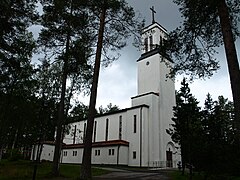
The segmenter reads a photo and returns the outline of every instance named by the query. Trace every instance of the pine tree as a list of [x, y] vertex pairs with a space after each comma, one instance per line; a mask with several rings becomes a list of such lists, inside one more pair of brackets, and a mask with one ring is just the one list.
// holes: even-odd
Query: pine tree
[[35, 83], [33, 79], [34, 70], [31, 64], [31, 58], [35, 47], [35, 43], [31, 32], [27, 29], [37, 20], [38, 16], [35, 10], [36, 4], [35, 0], [4, 1], [1, 3], [0, 12], [0, 97], [1, 101], [0, 106], [0, 157], [1, 160], [1, 151], [3, 147], [7, 145], [13, 148], [17, 147], [18, 139], [23, 133], [21, 130], [28, 118], [25, 109], [22, 109], [29, 107], [29, 102], [34, 94], [34, 89]]
[[[85, 9], [85, 1], [79, 1], [75, 0], [67, 1], [62, 0], [56, 1], [48, 1], [42, 0], [43, 12], [41, 24], [44, 26], [40, 33], [39, 43], [43, 50], [53, 62], [55, 59], [60, 65], [61, 69], [60, 76], [61, 87], [60, 92], [60, 99], [59, 103], [57, 127], [56, 140], [52, 172], [55, 176], [59, 176], [59, 165], [61, 150], [61, 144], [63, 133], [64, 124], [70, 107], [70, 100], [72, 97], [74, 88], [80, 80], [91, 77], [90, 67], [87, 62], [91, 53], [91, 47], [94, 42], [94, 38], [88, 28], [89, 17]], [[67, 80], [71, 80], [71, 85], [69, 91], [67, 89]]]
[[[140, 23], [134, 18], [135, 14], [132, 7], [131, 9], [124, 0], [101, 0], [99, 1], [93, 1], [88, 4], [93, 15], [99, 14], [101, 15], [96, 17], [97, 21], [95, 21], [97, 25], [98, 29], [96, 34], [98, 38], [97, 41], [97, 45], [96, 49], [93, 79], [90, 96], [89, 110], [87, 122], [87, 126], [86, 135], [84, 143], [84, 148], [82, 165], [80, 177], [82, 179], [91, 179], [91, 164], [92, 142], [93, 126], [94, 120], [96, 113], [95, 107], [96, 103], [98, 82], [99, 72], [101, 63], [104, 64], [111, 62], [111, 60], [106, 52], [110, 51], [114, 52], [115, 51], [123, 48], [126, 44], [126, 39], [130, 36], [131, 32], [133, 34], [138, 31], [142, 24]], [[114, 61], [117, 58], [113, 58]], [[102, 58], [102, 53], [103, 55], [104, 58]]]
[[177, 92], [176, 97], [176, 107], [175, 105], [173, 109], [174, 111], [174, 116], [172, 119], [174, 123], [172, 124], [172, 128], [168, 129], [167, 133], [171, 135], [172, 140], [176, 143], [180, 145], [182, 161], [183, 170], [182, 173], [184, 173], [186, 164], [187, 165], [191, 168], [194, 163], [195, 159], [195, 152], [197, 148], [196, 143], [199, 138], [199, 133], [201, 133], [200, 122], [200, 109], [198, 106], [198, 102], [190, 92], [190, 89], [188, 83], [187, 83], [185, 78], [184, 78], [181, 84], [182, 85], [179, 91]]
[[235, 122], [236, 142], [240, 147], [240, 72], [236, 49], [234, 42], [239, 35], [239, 31], [238, 27], [240, 10], [240, 0], [221, 0], [217, 1], [213, 0], [174, 0], [175, 3], [180, 6], [180, 11], [183, 15], [184, 21], [182, 26], [178, 28], [170, 34], [169, 43], [170, 56], [174, 57], [175, 63], [175, 67], [174, 72], [185, 72], [192, 75], [196, 75], [201, 78], [210, 75], [219, 68], [218, 63], [214, 56], [216, 52], [215, 47], [219, 47], [220, 45], [224, 44], [230, 79], [235, 113]]

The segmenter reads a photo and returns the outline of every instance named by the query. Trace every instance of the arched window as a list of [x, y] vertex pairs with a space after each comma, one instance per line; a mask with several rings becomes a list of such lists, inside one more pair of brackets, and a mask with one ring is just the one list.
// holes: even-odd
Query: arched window
[[150, 50], [154, 49], [153, 48], [153, 39], [152, 34], [149, 38], [150, 42]]

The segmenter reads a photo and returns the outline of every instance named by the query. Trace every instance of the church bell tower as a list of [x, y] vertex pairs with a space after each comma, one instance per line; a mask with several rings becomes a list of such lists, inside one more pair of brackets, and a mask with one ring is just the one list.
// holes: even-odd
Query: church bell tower
[[163, 66], [171, 66], [171, 61], [166, 59], [161, 53], [161, 48], [164, 44], [164, 43], [167, 39], [167, 30], [162, 26], [154, 20], [154, 15], [155, 11], [154, 11], [153, 7], [149, 9], [151, 9], [153, 14], [152, 20], [152, 24], [151, 24], [143, 29], [141, 34], [142, 40], [142, 52], [141, 57], [137, 60], [138, 64], [138, 95], [150, 92], [159, 93], [160, 93], [161, 83], [165, 81], [167, 76], [169, 72], [169, 68], [168, 70]]
[[166, 129], [168, 129], [172, 123], [173, 111], [173, 106], [175, 106], [175, 91], [174, 80], [169, 77], [170, 69], [173, 63], [170, 59], [166, 58], [161, 52], [161, 48], [164, 44], [167, 39], [167, 30], [162, 26], [154, 20], [154, 14], [155, 12], [153, 8], [150, 8], [153, 14], [152, 23], [148, 26], [143, 29], [141, 34], [142, 40], [142, 52], [141, 56], [137, 61], [137, 65], [138, 93], [136, 97], [132, 97], [132, 106], [137, 106], [141, 104], [145, 104], [149, 106], [149, 119], [142, 128], [145, 134], [144, 137], [148, 137], [143, 142], [145, 149], [143, 150], [148, 151], [149, 156], [145, 158], [149, 164], [157, 162], [161, 162], [172, 161], [171, 158], [174, 159], [171, 155], [176, 151], [171, 139], [170, 135], [166, 134]]

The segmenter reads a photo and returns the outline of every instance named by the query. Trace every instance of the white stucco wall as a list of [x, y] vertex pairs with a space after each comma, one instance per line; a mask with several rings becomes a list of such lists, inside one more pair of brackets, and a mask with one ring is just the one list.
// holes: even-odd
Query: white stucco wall
[[145, 59], [138, 61], [138, 95], [144, 94], [150, 92], [155, 92], [155, 93], [159, 92], [160, 88], [159, 89], [160, 75], [159, 77], [160, 71], [160, 65], [159, 60], [160, 62], [160, 58], [159, 54], [155, 54], [155, 55], [149, 57]]
[[[83, 150], [82, 148], [80, 149], [63, 149], [61, 155], [61, 162], [64, 163], [80, 164], [82, 161]], [[64, 156], [64, 152], [67, 152], [67, 156]], [[76, 154], [72, 153], [75, 152], [74, 151], [78, 153]]]
[[[92, 164], [108, 164], [117, 165], [117, 163], [120, 165], [128, 165], [128, 147], [126, 146], [107, 146], [105, 147], [93, 147], [92, 150]], [[61, 161], [62, 163], [66, 163], [81, 164], [82, 162], [83, 148], [73, 148], [69, 149], [63, 149], [62, 153], [62, 157]], [[109, 155], [109, 149], [112, 150], [114, 150], [114, 154]], [[75, 157], [73, 151], [77, 151], [77, 155]], [[101, 154], [99, 154], [94, 151], [97, 151]], [[119, 155], [118, 153], [119, 150]], [[66, 152], [68, 153], [63, 153]]]
[[[108, 119], [108, 136], [107, 140], [118, 140], [119, 138], [119, 121], [120, 115], [122, 118], [122, 140], [127, 140], [127, 129], [126, 127], [127, 115], [126, 111], [121, 111], [120, 113], [116, 113], [107, 115], [99, 116], [101, 117], [96, 117], [94, 121], [96, 121], [97, 126], [96, 131], [96, 137], [95, 142], [105, 141], [106, 135], [106, 119]], [[75, 144], [82, 143], [83, 143], [84, 129], [84, 124], [88, 122], [85, 120], [79, 122], [73, 123], [70, 124], [71, 129], [68, 131], [72, 132], [70, 134], [66, 134], [63, 142], [67, 144], [73, 144], [73, 135], [75, 124], [77, 127], [76, 126], [78, 132], [79, 132], [80, 129], [81, 133], [77, 133], [76, 132]], [[94, 140], [94, 130], [93, 132], [93, 142]]]
[[[170, 135], [166, 133], [166, 129], [169, 129], [171, 124], [174, 122], [171, 120], [173, 116], [173, 107], [176, 105], [175, 94], [174, 80], [170, 78], [166, 77], [170, 70], [164, 62], [162, 63], [161, 64], [161, 68], [160, 75], [162, 78], [161, 77], [159, 88], [160, 86], [159, 100], [160, 108], [159, 115], [161, 120], [160, 123], [160, 132], [159, 130], [160, 135], [160, 139], [161, 147], [166, 147], [169, 142], [172, 142]], [[166, 149], [162, 148], [161, 154], [160, 155], [162, 160], [165, 161], [166, 159]], [[170, 63], [169, 61], [169, 65], [171, 65]]]
[[[53, 145], [47, 144], [43, 144], [41, 155], [40, 160], [53, 161], [54, 152], [55, 146]], [[38, 145], [35, 145], [35, 147], [33, 147], [32, 153], [31, 155], [31, 159], [32, 161], [34, 157], [34, 160], [36, 160], [37, 154]], [[33, 152], [34, 151], [35, 149], [35, 152]]]
[[132, 98], [132, 104], [135, 105], [141, 104], [145, 104], [149, 106], [148, 111], [146, 111], [144, 115], [145, 117], [143, 120], [143, 129], [145, 129], [145, 131], [143, 137], [143, 149], [148, 153], [144, 154], [143, 162], [142, 166], [148, 166], [149, 162], [155, 160], [160, 160], [159, 153], [160, 142], [158, 134], [159, 130], [159, 113], [158, 115], [159, 109], [159, 99], [158, 95], [153, 93], [148, 94], [137, 97]]

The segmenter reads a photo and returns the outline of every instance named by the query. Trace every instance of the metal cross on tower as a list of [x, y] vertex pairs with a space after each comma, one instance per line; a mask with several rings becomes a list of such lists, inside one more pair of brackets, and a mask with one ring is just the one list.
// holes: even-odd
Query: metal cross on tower
[[150, 9], [152, 12], [152, 23], [155, 23], [154, 14], [155, 13], [157, 12], [154, 10], [154, 6], [153, 5]]

